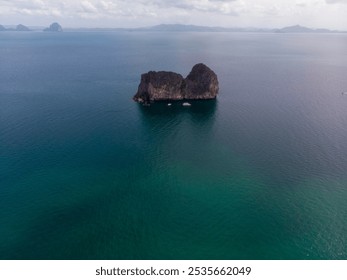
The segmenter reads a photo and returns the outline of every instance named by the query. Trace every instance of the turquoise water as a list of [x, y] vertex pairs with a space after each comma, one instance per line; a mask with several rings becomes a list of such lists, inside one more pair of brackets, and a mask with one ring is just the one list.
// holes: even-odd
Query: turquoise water
[[[222, 33], [68, 33], [56, 34], [0, 32], [0, 259], [347, 259], [347, 96], [340, 93], [347, 90], [347, 36], [343, 34], [244, 34]], [[151, 70], [172, 70], [186, 76], [194, 64], [204, 62], [217, 73], [220, 83], [220, 95], [216, 101], [194, 102], [188, 109], [177, 103], [168, 108], [165, 103], [143, 108], [132, 101], [142, 73]]]

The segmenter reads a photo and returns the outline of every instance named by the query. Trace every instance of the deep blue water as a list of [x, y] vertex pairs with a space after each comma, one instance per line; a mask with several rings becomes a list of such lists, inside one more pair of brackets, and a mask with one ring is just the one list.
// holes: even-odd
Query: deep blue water
[[[26, 33], [0, 32], [0, 259], [347, 259], [347, 95], [340, 94], [347, 90], [347, 34], [248, 34], [226, 33], [111, 33], [70, 33], [54, 34], [35, 32]], [[188, 109], [176, 103], [171, 107], [161, 104], [144, 107], [131, 101], [140, 80], [140, 74], [152, 70], [172, 70], [186, 76], [194, 64], [204, 62], [217, 73], [220, 83], [220, 95], [216, 101], [194, 102]]]

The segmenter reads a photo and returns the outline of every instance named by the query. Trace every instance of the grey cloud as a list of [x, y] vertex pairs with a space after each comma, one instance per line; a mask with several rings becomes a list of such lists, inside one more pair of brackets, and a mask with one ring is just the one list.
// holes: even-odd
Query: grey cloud
[[325, 0], [327, 4], [335, 4], [339, 3], [343, 4], [347, 4], [347, 0]]
[[5, 8], [13, 14], [23, 11], [27, 14], [33, 13], [42, 14], [49, 14], [49, 11], [60, 12], [71, 17], [75, 15], [96, 15], [101, 18], [104, 16], [113, 15], [144, 17], [149, 16], [167, 14], [178, 12], [187, 14], [194, 13], [208, 13], [212, 15], [224, 15], [237, 16], [238, 14], [233, 5], [239, 0], [210, 0], [206, 1], [194, 0], [136, 0], [132, 1], [122, 0], [72, 0], [68, 1], [50, 0], [0, 0], [0, 11]]
[[308, 6], [304, 3], [297, 3], [296, 6], [302, 8], [304, 8]]
[[65, 7], [65, 3], [58, 0], [45, 1], [43, 0], [33, 0], [29, 1], [23, 0], [0, 0], [0, 9], [3, 7], [12, 7], [13, 9], [20, 10], [24, 9], [31, 10], [43, 10], [41, 9], [47, 10], [51, 8], [63, 8]]
[[58, 0], [45, 1], [43, 0], [33, 0], [29, 1], [23, 0], [0, 0], [0, 13], [7, 16], [12, 15], [17, 15], [20, 17], [24, 16], [28, 17], [58, 17], [62, 16], [65, 7], [65, 3]]
[[239, 0], [237, 0], [207, 0], [210, 2], [235, 2]]
[[166, 1], [154, 0], [148, 1], [138, 0], [138, 2], [146, 3], [146, 5], [150, 5], [158, 7], [162, 9], [167, 9], [174, 8], [183, 10], [188, 11], [195, 11], [215, 13], [220, 13], [224, 14], [237, 15], [237, 12], [230, 7], [225, 6], [233, 2], [237, 2], [239, 0], [210, 0], [206, 1], [190, 0], [170, 0]]
[[81, 6], [83, 11], [86, 13], [98, 13], [98, 10], [91, 2], [87, 1], [83, 1], [82, 3], [81, 1]]

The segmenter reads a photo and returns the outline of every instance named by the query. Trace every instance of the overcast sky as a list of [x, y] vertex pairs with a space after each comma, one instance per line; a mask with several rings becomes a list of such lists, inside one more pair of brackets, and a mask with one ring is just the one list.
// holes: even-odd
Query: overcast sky
[[48, 25], [55, 20], [65, 27], [132, 27], [149, 26], [162, 23], [177, 23], [210, 26], [239, 27], [271, 27], [276, 28], [298, 24], [316, 28], [322, 27], [333, 29], [347, 30], [347, 0], [223, 0], [127, 0], [7, 0], [0, 0], [0, 25], [11, 25], [21, 23], [27, 25]]

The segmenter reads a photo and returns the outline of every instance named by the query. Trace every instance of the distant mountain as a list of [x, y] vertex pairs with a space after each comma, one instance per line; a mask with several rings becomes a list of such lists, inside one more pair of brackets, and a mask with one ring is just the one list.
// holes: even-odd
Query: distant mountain
[[137, 31], [140, 29], [136, 28], [64, 28], [64, 31], [69, 32], [105, 32], [126, 31]]
[[285, 27], [281, 29], [278, 29], [277, 32], [286, 33], [305, 33], [312, 32], [312, 29], [302, 26], [298, 25], [294, 25], [294, 26]]
[[56, 22], [54, 23], [52, 23], [49, 27], [44, 29], [43, 31], [48, 32], [62, 32], [63, 30], [60, 24]]
[[252, 28], [232, 28], [218, 27], [198, 26], [194, 25], [172, 24], [162, 24], [154, 26], [145, 28], [139, 28], [136, 30], [141, 31], [154, 31], [175, 32], [270, 32], [273, 30], [269, 29]]
[[153, 26], [152, 27], [133, 29], [139, 31], [151, 31], [174, 32], [245, 32], [268, 33], [341, 33], [341, 31], [332, 30], [324, 29], [313, 29], [306, 27], [298, 25], [291, 26], [278, 29], [257, 28], [253, 27], [245, 28], [235, 28], [215, 27], [199, 26], [193, 25], [171, 24], [163, 24], [159, 25]]
[[30, 31], [30, 29], [24, 25], [20, 24], [18, 26], [17, 24], [15, 31]]
[[[278, 29], [261, 28], [251, 27], [242, 28], [238, 27], [231, 28], [225, 27], [219, 27], [199, 26], [195, 25], [173, 24], [159, 24], [161, 25], [150, 26], [152, 27], [128, 28], [66, 28], [65, 31], [69, 32], [73, 31], [82, 32], [116, 32], [114, 31], [123, 32], [191, 32], [237, 32], [260, 33], [347, 33], [347, 31], [341, 31], [325, 29], [322, 28], [318, 29], [313, 29], [299, 25], [290, 26]], [[39, 27], [35, 27], [31, 26], [30, 29], [24, 25], [20, 24], [15, 27], [9, 27], [5, 28], [4, 26], [0, 25], [0, 31], [38, 31], [42, 30], [46, 32], [62, 32], [63, 29], [59, 23], [56, 22], [51, 24], [48, 28]]]
[[276, 30], [276, 32], [281, 33], [340, 33], [341, 31], [332, 30], [326, 29], [313, 29], [298, 25], [294, 25], [294, 26], [285, 27], [281, 29]]
[[147, 29], [151, 31], [165, 31], [184, 32], [207, 32], [212, 31], [210, 32], [222, 31], [225, 29], [221, 27], [209, 27], [192, 25], [172, 24], [161, 24], [159, 25], [154, 26], [147, 28], [141, 28], [139, 29], [145, 30]]

